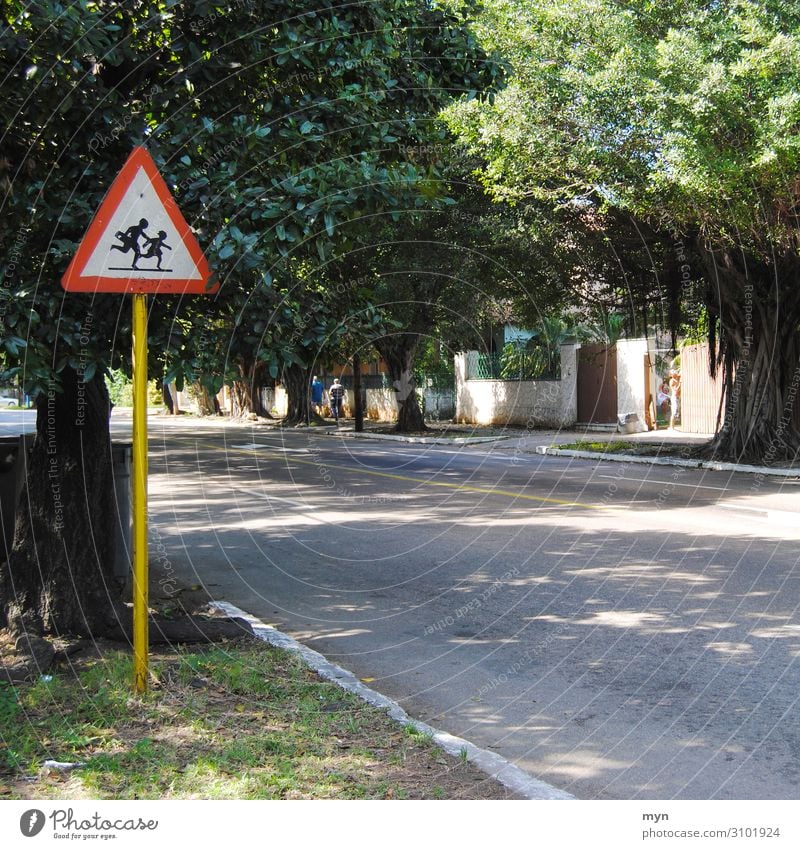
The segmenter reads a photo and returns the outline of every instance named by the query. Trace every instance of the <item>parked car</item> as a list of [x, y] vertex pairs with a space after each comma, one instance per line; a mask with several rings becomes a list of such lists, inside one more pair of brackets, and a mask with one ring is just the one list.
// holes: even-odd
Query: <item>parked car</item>
[[0, 407], [15, 407], [19, 405], [19, 402], [16, 396], [0, 393]]

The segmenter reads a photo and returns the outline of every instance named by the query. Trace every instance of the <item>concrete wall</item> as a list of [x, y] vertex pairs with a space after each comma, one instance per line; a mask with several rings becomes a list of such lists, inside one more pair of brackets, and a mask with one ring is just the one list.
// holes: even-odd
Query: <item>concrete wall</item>
[[468, 365], [477, 355], [474, 351], [455, 355], [456, 383], [456, 420], [461, 423], [554, 427], [570, 426], [577, 421], [577, 346], [573, 344], [561, 345], [561, 381], [544, 381], [467, 380]]
[[[397, 421], [398, 411], [396, 399], [396, 391], [392, 388], [375, 388], [366, 390], [366, 417], [373, 421], [392, 423]], [[453, 417], [454, 413], [453, 404], [453, 392], [428, 388], [418, 388], [417, 392], [425, 406], [425, 419], [447, 420]]]
[[646, 387], [644, 367], [644, 358], [648, 351], [648, 341], [644, 339], [632, 339], [630, 340], [620, 340], [616, 343], [617, 361], [617, 408], [619, 417], [634, 412], [638, 418], [638, 424], [634, 429], [639, 432], [647, 430], [645, 414], [646, 404]]
[[374, 421], [387, 422], [393, 422], [397, 421], [398, 409], [396, 399], [396, 391], [392, 388], [375, 388], [366, 390], [366, 409], [365, 414], [367, 418]]

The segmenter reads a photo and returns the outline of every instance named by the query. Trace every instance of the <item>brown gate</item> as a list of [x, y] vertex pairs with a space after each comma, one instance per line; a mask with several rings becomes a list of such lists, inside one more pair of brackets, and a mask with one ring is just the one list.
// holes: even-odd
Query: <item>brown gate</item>
[[608, 346], [604, 344], [581, 345], [578, 354], [578, 422], [586, 424], [617, 424], [617, 356], [615, 346]]

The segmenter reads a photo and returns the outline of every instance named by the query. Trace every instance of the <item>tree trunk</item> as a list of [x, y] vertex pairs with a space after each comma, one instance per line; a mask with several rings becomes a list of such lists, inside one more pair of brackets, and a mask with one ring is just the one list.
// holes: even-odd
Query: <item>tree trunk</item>
[[352, 363], [353, 365], [353, 382], [354, 404], [354, 430], [357, 432], [363, 432], [364, 428], [364, 416], [362, 392], [361, 367], [361, 356], [357, 353], [353, 355]]
[[417, 396], [413, 371], [414, 359], [419, 340], [419, 336], [409, 334], [384, 337], [373, 344], [387, 364], [396, 394], [398, 409], [398, 420], [395, 428], [395, 432], [406, 433], [427, 430]]
[[164, 403], [167, 408], [170, 415], [174, 414], [174, 407], [171, 390], [167, 383], [162, 382], [162, 395]]
[[[711, 270], [719, 298], [709, 305], [710, 313], [719, 318], [720, 332], [718, 353], [719, 367], [723, 369], [724, 416], [711, 447], [715, 455], [729, 460], [768, 463], [795, 460], [800, 452], [800, 435], [797, 397], [800, 392], [800, 349], [798, 334], [800, 319], [800, 269], [793, 257], [785, 258], [783, 263], [772, 266], [725, 252], [709, 253], [704, 257]], [[717, 353], [712, 337], [712, 358]]]
[[232, 417], [243, 418], [256, 413], [254, 399], [254, 383], [253, 379], [256, 367], [256, 360], [247, 361], [241, 360], [236, 364], [240, 377], [232, 382], [231, 389], [231, 395]]
[[240, 378], [232, 383], [231, 389], [232, 417], [244, 417], [252, 415], [268, 418], [273, 418], [270, 411], [264, 407], [261, 391], [264, 379], [264, 363], [259, 360], [252, 360], [248, 361], [240, 361], [237, 366]]
[[181, 411], [179, 407], [178, 392], [177, 387], [175, 382], [173, 382], [166, 387], [170, 395], [171, 402], [169, 405], [170, 414], [175, 415], [179, 415]]
[[0, 602], [6, 623], [14, 633], [63, 634], [94, 636], [106, 633], [114, 624], [122, 584], [113, 574], [115, 527], [117, 521], [109, 430], [110, 402], [104, 379], [99, 373], [84, 384], [73, 369], [67, 368], [61, 374], [63, 393], [54, 388], [37, 399], [37, 432], [29, 457], [19, 459], [26, 463], [25, 482], [16, 516], [14, 540], [9, 562], [0, 566]]
[[252, 412], [256, 415], [260, 417], [272, 419], [273, 417], [270, 410], [265, 406], [263, 396], [263, 389], [267, 385], [266, 368], [265, 363], [261, 360], [255, 360], [250, 370], [250, 394], [252, 406]]
[[244, 380], [234, 380], [231, 385], [231, 405], [232, 417], [237, 418], [245, 417], [250, 414], [252, 407], [252, 400], [249, 383]]
[[215, 403], [216, 398], [211, 396], [209, 392], [201, 382], [198, 381], [193, 384], [193, 393], [197, 402], [199, 415], [204, 416], [212, 416], [217, 414], [219, 405]]
[[326, 421], [316, 413], [311, 403], [310, 385], [311, 371], [296, 364], [292, 364], [284, 369], [282, 379], [287, 395], [287, 415], [283, 423], [292, 426], [314, 423], [323, 425]]

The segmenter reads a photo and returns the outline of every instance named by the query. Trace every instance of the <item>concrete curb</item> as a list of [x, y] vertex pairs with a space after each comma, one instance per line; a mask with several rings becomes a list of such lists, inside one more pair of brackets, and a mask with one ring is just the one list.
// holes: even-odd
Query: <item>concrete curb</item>
[[394, 441], [415, 444], [452, 445], [461, 445], [485, 443], [509, 439], [509, 436], [469, 437], [455, 437], [451, 438], [437, 437], [418, 437], [387, 434], [371, 433], [367, 431], [360, 432], [348, 431], [326, 431], [327, 436], [339, 436], [349, 438], [362, 438], [378, 440]]
[[329, 661], [322, 655], [233, 605], [223, 601], [212, 602], [212, 607], [229, 616], [242, 618], [250, 624], [257, 638], [300, 656], [318, 674], [375, 707], [386, 710], [389, 716], [402, 725], [411, 727], [423, 734], [428, 735], [446, 753], [459, 758], [465, 752], [467, 760], [514, 793], [529, 800], [570, 800], [576, 798], [533, 777], [501, 756], [481, 748], [470, 742], [411, 718], [397, 702], [367, 687], [350, 672]]
[[542, 445], [535, 448], [536, 453], [551, 456], [560, 456], [616, 462], [653, 465], [676, 466], [717, 471], [737, 472], [767, 476], [794, 478], [800, 478], [800, 470], [794, 469], [765, 467], [734, 463], [697, 460], [686, 460], [678, 458], [644, 457], [626, 454], [611, 454], [571, 449], [561, 449]]

